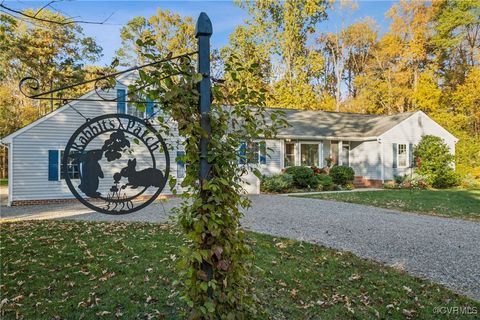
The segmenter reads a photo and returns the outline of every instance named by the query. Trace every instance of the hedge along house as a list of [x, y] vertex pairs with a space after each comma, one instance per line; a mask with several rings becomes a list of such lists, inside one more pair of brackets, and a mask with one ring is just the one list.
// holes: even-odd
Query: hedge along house
[[[323, 167], [327, 165], [326, 158], [332, 157], [333, 164], [352, 166], [356, 174], [356, 185], [361, 186], [381, 186], [383, 182], [393, 179], [394, 175], [409, 174], [412, 170], [412, 149], [414, 144], [418, 143], [423, 135], [435, 135], [444, 139], [454, 154], [456, 138], [421, 111], [388, 116], [369, 115], [285, 109], [286, 119], [291, 126], [280, 130], [276, 138], [257, 142], [249, 146], [243, 145], [240, 151], [251, 148], [254, 155], [250, 160], [266, 175], [277, 173], [288, 166], [299, 165]], [[62, 201], [73, 198], [65, 182], [61, 165], [62, 153], [71, 135], [85, 120], [77, 111], [89, 118], [111, 113], [126, 113], [143, 118], [162, 110], [155, 110], [153, 104], [147, 104], [145, 112], [141, 112], [119, 99], [117, 103], [76, 101], [64, 106], [23, 128], [2, 139], [1, 143], [8, 147], [8, 160], [9, 188], [8, 205], [15, 205]], [[183, 153], [175, 122], [170, 122], [170, 135], [164, 139], [171, 148], [171, 174], [181, 180], [185, 173], [185, 163], [176, 163], [175, 157]], [[135, 78], [135, 74], [127, 74], [119, 78], [115, 89], [103, 94], [106, 98], [125, 97], [127, 85]], [[259, 181], [250, 173], [245, 179], [251, 184], [245, 186], [249, 193], [259, 193]], [[67, 169], [72, 179], [79, 179], [79, 166], [71, 163]], [[167, 195], [172, 193], [167, 184], [162, 194]], [[93, 90], [81, 97], [85, 99], [95, 94]]]

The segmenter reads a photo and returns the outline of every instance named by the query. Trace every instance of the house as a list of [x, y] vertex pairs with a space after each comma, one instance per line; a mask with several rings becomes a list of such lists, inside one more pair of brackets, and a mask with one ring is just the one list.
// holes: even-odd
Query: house
[[355, 172], [355, 182], [356, 186], [375, 187], [381, 187], [384, 182], [393, 180], [395, 175], [403, 175], [412, 173], [413, 157], [413, 146], [419, 142], [424, 135], [433, 135], [441, 137], [449, 147], [453, 155], [455, 151], [455, 144], [459, 140], [422, 111], [411, 112], [392, 115], [368, 115], [364, 114], [298, 110], [292, 109], [283, 109], [286, 119], [291, 126], [280, 130], [275, 140], [266, 141], [267, 148], [274, 150], [266, 164], [259, 167], [263, 174], [279, 173], [283, 168], [293, 165], [299, 165], [323, 167], [327, 166], [327, 158], [331, 158], [333, 165], [343, 165], [352, 167]]
[[[288, 109], [284, 110], [290, 127], [281, 129], [276, 139], [261, 141], [246, 147], [254, 148], [256, 156], [252, 159], [263, 174], [268, 175], [281, 172], [283, 168], [294, 165], [301, 165], [322, 167], [327, 165], [326, 158], [331, 157], [334, 164], [351, 166], [355, 170], [357, 184], [379, 187], [386, 181], [393, 179], [394, 175], [409, 174], [411, 170], [413, 145], [419, 142], [423, 135], [434, 135], [442, 137], [454, 154], [456, 138], [421, 111], [388, 116], [370, 115]], [[111, 113], [127, 113], [142, 117], [158, 111], [147, 107], [144, 113], [120, 101], [116, 103], [80, 101], [75, 101], [60, 108], [2, 139], [1, 144], [8, 146], [9, 205], [16, 205], [60, 201], [73, 198], [64, 180], [60, 160], [67, 141], [77, 128], [86, 121], [79, 113], [89, 118]], [[171, 173], [181, 180], [185, 172], [185, 164], [175, 162], [175, 157], [183, 153], [175, 122], [170, 122], [170, 136], [164, 137], [167, 144], [171, 146]], [[133, 79], [131, 74], [119, 81], [115, 89], [102, 94], [108, 98], [124, 96], [128, 83]], [[245, 178], [251, 183], [246, 189], [251, 193], [259, 193], [259, 182], [251, 175]], [[68, 168], [71, 179], [77, 179], [79, 175], [78, 166], [72, 163]], [[82, 99], [87, 99], [96, 93], [92, 91], [84, 95]], [[173, 193], [166, 184], [163, 194]]]

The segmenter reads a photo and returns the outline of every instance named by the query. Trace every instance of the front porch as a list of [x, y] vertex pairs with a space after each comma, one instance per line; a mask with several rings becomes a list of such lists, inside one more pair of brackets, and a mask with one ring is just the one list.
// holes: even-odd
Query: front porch
[[381, 145], [375, 140], [359, 141], [339, 139], [305, 140], [288, 138], [283, 140], [283, 145], [282, 150], [284, 155], [282, 166], [283, 169], [291, 166], [305, 166], [323, 168], [329, 166], [340, 165], [352, 167], [355, 172], [355, 179], [353, 183], [356, 188], [382, 188], [384, 182], [382, 178], [383, 163], [380, 155]]

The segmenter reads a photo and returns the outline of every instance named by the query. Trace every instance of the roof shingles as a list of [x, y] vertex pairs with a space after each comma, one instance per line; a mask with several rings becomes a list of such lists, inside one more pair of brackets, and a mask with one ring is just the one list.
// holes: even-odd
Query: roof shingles
[[290, 125], [288, 128], [283, 128], [278, 131], [279, 136], [303, 137], [307, 136], [316, 137], [345, 137], [368, 138], [377, 137], [404, 120], [411, 116], [413, 112], [397, 114], [388, 116], [382, 115], [372, 115], [349, 113], [301, 110], [295, 109], [281, 109], [285, 114], [285, 118]]

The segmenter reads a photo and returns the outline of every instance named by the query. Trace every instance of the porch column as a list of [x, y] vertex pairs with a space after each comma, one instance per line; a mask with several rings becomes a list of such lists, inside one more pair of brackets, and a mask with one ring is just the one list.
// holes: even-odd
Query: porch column
[[296, 151], [295, 159], [295, 164], [296, 166], [300, 166], [301, 164], [301, 145], [299, 140], [296, 140], [295, 147], [295, 153]]
[[338, 153], [337, 157], [338, 161], [338, 165], [343, 165], [342, 155], [343, 149], [342, 151], [343, 147], [343, 143], [341, 139], [338, 143]]

